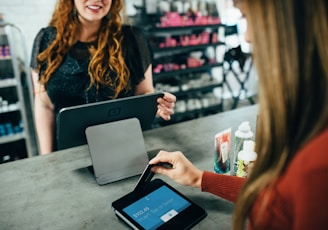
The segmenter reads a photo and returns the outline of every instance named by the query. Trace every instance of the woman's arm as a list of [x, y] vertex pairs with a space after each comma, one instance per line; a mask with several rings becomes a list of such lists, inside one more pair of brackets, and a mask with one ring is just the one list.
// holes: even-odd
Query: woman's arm
[[[208, 192], [230, 201], [235, 202], [240, 191], [246, 179], [244, 178], [227, 175], [219, 174], [213, 172], [203, 171], [199, 169], [195, 166], [186, 158], [182, 152], [178, 151], [174, 152], [160, 151], [154, 158], [149, 161], [149, 164], [153, 164], [156, 165], [152, 167], [152, 171], [167, 176], [176, 182], [182, 185], [190, 186], [198, 188], [205, 192]], [[162, 166], [155, 166], [160, 163], [169, 163], [172, 167], [167, 168]]]
[[50, 153], [53, 151], [54, 129], [55, 122], [54, 107], [43, 85], [39, 84], [39, 77], [38, 73], [34, 70], [32, 70], [32, 74], [34, 93], [34, 112], [35, 124], [37, 133], [39, 148], [39, 154], [41, 155]]

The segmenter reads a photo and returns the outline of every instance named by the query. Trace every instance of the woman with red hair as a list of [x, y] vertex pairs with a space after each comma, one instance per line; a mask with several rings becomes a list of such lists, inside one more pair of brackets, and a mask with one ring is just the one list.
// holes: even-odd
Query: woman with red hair
[[[56, 150], [55, 129], [56, 116], [61, 108], [76, 105], [154, 92], [152, 77], [151, 53], [148, 44], [143, 35], [142, 31], [135, 27], [123, 24], [122, 13], [124, 9], [123, 0], [58, 0], [50, 22], [47, 27], [40, 30], [35, 39], [32, 54], [31, 64], [35, 95], [35, 120], [40, 150], [40, 154], [46, 154]], [[176, 99], [174, 95], [165, 92], [165, 97], [158, 100], [158, 115], [166, 120], [170, 119]]]

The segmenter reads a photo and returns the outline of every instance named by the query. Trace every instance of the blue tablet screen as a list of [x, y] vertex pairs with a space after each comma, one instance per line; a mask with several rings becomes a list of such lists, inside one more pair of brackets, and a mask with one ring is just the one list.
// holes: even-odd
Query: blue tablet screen
[[143, 227], [147, 230], [155, 229], [171, 219], [178, 214], [192, 204], [174, 192], [166, 186], [161, 186], [161, 187], [130, 205], [123, 209], [126, 213]]

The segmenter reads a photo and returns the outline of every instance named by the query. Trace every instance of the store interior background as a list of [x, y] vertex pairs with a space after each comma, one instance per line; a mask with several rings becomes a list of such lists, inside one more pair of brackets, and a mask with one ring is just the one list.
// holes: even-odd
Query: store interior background
[[[46, 27], [50, 19], [55, 6], [56, 0], [39, 1], [35, 0], [11, 0], [9, 1], [0, 1], [0, 12], [3, 16], [4, 21], [20, 27], [24, 38], [24, 42], [23, 46], [25, 47], [26, 55], [25, 62], [30, 64], [31, 48], [32, 50], [33, 41], [37, 33], [42, 27]], [[226, 25], [238, 25], [239, 32], [238, 36], [234, 36], [229, 39], [227, 38], [225, 42], [230, 46], [233, 47], [241, 43], [242, 50], [249, 53], [251, 52], [251, 48], [249, 44], [244, 41], [244, 34], [246, 26], [245, 20], [241, 16], [239, 10], [233, 7], [232, 0], [216, 0], [217, 7], [222, 23]], [[257, 97], [257, 79], [256, 72], [253, 67], [250, 72], [250, 78], [247, 83], [248, 93]], [[130, 16], [134, 16], [137, 12], [133, 5], [142, 5], [143, 0], [125, 0], [127, 14]], [[225, 110], [230, 110], [230, 104], [231, 94], [223, 87], [223, 97], [225, 101]], [[147, 9], [150, 11], [156, 10], [157, 3], [161, 0], [146, 0]], [[231, 76], [231, 80], [228, 76], [228, 79], [234, 90], [238, 91], [240, 87], [238, 83]], [[238, 103], [238, 107], [250, 105], [249, 101], [243, 99]]]

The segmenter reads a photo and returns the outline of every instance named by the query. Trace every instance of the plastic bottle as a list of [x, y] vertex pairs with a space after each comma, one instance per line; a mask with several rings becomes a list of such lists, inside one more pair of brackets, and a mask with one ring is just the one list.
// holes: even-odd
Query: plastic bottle
[[257, 155], [255, 151], [254, 153], [254, 148], [255, 144], [254, 141], [250, 140], [245, 140], [243, 144], [243, 148], [238, 154], [238, 167], [236, 175], [239, 177], [248, 177], [250, 174], [252, 170], [253, 165], [257, 158]]
[[254, 136], [249, 123], [248, 121], [244, 121], [239, 125], [238, 129], [235, 133], [234, 138], [234, 147], [233, 152], [234, 156], [233, 161], [233, 165], [231, 175], [233, 175], [235, 176], [237, 171], [238, 165], [238, 161], [237, 163], [238, 157], [238, 153], [242, 150], [244, 141], [247, 140], [253, 140], [253, 136]]

